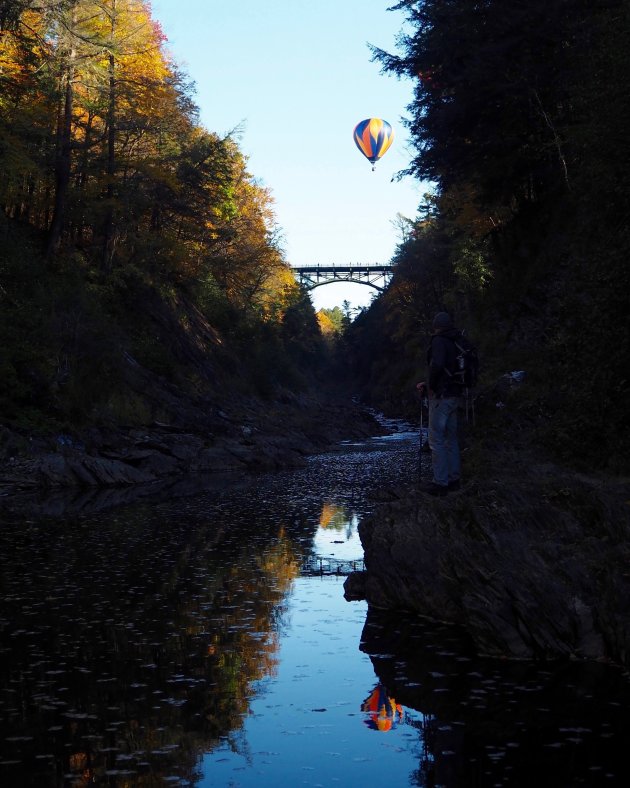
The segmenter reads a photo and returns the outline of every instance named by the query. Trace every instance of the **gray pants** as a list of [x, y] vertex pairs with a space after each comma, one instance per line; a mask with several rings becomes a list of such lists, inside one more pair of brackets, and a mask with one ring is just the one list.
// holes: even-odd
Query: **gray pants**
[[443, 486], [460, 479], [461, 465], [457, 429], [459, 398], [455, 397], [432, 398], [429, 403], [429, 426], [428, 435], [432, 456], [433, 479], [434, 483]]

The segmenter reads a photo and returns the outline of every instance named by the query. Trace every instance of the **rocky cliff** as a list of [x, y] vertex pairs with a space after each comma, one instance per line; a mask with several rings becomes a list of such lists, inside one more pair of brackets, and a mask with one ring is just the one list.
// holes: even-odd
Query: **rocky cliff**
[[630, 484], [624, 480], [613, 481], [578, 475], [549, 464], [527, 465], [525, 459], [491, 478], [468, 482], [461, 491], [437, 500], [413, 489], [397, 491], [397, 499], [382, 505], [378, 512], [359, 526], [365, 553], [366, 572], [353, 575], [345, 583], [347, 599], [366, 598], [371, 607], [407, 610], [427, 618], [464, 626], [480, 654], [516, 658], [549, 658], [563, 656], [611, 660], [630, 665]]

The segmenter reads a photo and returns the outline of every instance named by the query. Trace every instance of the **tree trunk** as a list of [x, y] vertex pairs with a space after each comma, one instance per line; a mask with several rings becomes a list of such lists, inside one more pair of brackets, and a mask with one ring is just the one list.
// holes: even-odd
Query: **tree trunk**
[[[116, 131], [115, 127], [116, 115], [116, 100], [115, 57], [114, 52], [110, 48], [109, 59], [109, 97], [107, 117], [107, 157], [106, 176], [107, 180], [106, 193], [106, 211], [103, 230], [103, 244], [102, 267], [105, 272], [110, 272], [112, 265], [115, 249], [114, 198], [114, 182], [116, 163], [115, 151]], [[115, 38], [116, 26], [116, 0], [112, 0], [111, 37], [112, 47]]]
[[[71, 175], [72, 119], [74, 95], [73, 83], [75, 69], [76, 51], [72, 40], [62, 69], [63, 100], [59, 108], [57, 127], [57, 145], [55, 167], [55, 185], [53, 213], [48, 233], [46, 256], [49, 260], [58, 252], [61, 240], [65, 219], [68, 192]], [[76, 21], [76, 14], [73, 9], [72, 18], [72, 28]]]

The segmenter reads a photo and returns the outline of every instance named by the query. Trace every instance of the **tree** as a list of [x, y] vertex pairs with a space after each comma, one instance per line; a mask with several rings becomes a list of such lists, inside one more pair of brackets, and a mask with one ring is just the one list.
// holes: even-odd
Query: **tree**
[[458, 195], [486, 227], [486, 233], [512, 219], [514, 212], [558, 189], [566, 189], [569, 178], [562, 126], [570, 108], [566, 90], [569, 58], [582, 43], [577, 33], [584, 18], [568, 0], [513, 2], [462, 0], [405, 0], [394, 7], [405, 12], [415, 32], [401, 41], [403, 53], [395, 56], [374, 48], [374, 56], [387, 70], [414, 80], [415, 91], [409, 126], [417, 152], [408, 171], [419, 178], [434, 182], [441, 194]]
[[336, 306], [332, 309], [322, 309], [317, 312], [318, 320], [323, 333], [326, 334], [339, 334], [343, 333], [344, 327], [344, 314], [339, 306]]
[[54, 200], [47, 244], [47, 257], [51, 258], [58, 250], [65, 221], [68, 192], [70, 184], [72, 160], [72, 129], [74, 109], [75, 74], [79, 55], [78, 44], [80, 33], [78, 22], [77, 4], [73, 2], [68, 9], [61, 8], [54, 18], [53, 32], [56, 37], [55, 53], [58, 66], [59, 103], [57, 115]]
[[[399, 38], [400, 55], [372, 50], [384, 69], [414, 80], [415, 90], [408, 121], [415, 152], [406, 173], [435, 184], [430, 207], [396, 249], [396, 272], [387, 293], [353, 327], [349, 342], [368, 336], [372, 353], [362, 359], [361, 379], [388, 400], [388, 386], [398, 390], [410, 381], [418, 329], [425, 332], [432, 309], [446, 307], [457, 315], [459, 325], [473, 324], [483, 344], [487, 368], [503, 369], [506, 360], [533, 369], [530, 396], [539, 398], [528, 414], [553, 452], [584, 467], [584, 444], [593, 447], [585, 461], [617, 471], [628, 466], [630, 436], [622, 416], [628, 396], [627, 360], [630, 344], [627, 309], [629, 236], [627, 229], [629, 168], [624, 135], [630, 119], [627, 60], [630, 43], [630, 7], [621, 0], [513, 0], [404, 0], [395, 7], [405, 13], [412, 32]], [[598, 401], [598, 413], [584, 407], [585, 401]]]

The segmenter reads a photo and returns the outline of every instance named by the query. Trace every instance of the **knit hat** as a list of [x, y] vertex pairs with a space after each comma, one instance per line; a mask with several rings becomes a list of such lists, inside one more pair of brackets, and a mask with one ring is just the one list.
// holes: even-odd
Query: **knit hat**
[[433, 330], [441, 330], [452, 329], [454, 326], [453, 322], [449, 314], [445, 312], [440, 312], [435, 315], [433, 319], [432, 326]]

